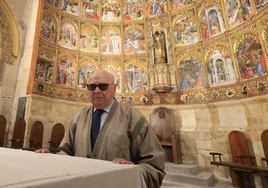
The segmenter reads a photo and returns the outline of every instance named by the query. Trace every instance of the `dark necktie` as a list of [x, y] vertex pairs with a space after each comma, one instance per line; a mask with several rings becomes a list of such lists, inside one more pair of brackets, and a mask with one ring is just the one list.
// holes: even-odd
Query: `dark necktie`
[[93, 151], [95, 144], [95, 143], [100, 130], [101, 116], [105, 111], [101, 109], [98, 109], [94, 111], [92, 120], [91, 133], [91, 147]]

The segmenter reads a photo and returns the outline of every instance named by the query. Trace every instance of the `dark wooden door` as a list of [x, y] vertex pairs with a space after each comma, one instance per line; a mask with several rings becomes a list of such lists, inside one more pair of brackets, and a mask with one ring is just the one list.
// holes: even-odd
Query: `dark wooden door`
[[6, 118], [4, 116], [0, 115], [0, 147], [3, 147], [4, 143], [5, 136], [6, 122]]

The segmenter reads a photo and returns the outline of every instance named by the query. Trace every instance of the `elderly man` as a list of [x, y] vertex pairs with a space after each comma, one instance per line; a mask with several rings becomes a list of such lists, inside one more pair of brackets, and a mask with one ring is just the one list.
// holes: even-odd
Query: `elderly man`
[[[59, 148], [60, 150], [59, 154], [99, 159], [111, 161], [120, 164], [134, 164], [139, 166], [148, 188], [159, 188], [165, 175], [164, 168], [164, 152], [154, 132], [144, 116], [135, 108], [126, 104], [121, 104], [114, 98], [116, 91], [116, 86], [114, 83], [114, 78], [112, 74], [103, 70], [98, 70], [93, 73], [86, 88], [88, 88], [93, 106], [82, 110], [74, 116], [70, 123], [68, 132], [62, 141]], [[40, 149], [35, 152], [42, 153], [51, 152], [47, 149]]]

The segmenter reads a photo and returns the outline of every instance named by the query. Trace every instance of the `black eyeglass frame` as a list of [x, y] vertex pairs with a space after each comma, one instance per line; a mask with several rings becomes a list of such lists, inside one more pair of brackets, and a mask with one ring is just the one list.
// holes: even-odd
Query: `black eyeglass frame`
[[92, 84], [94, 83], [90, 84], [87, 84], [87, 89], [91, 91], [94, 91], [97, 87], [101, 90], [103, 91], [107, 90], [110, 84], [106, 83]]

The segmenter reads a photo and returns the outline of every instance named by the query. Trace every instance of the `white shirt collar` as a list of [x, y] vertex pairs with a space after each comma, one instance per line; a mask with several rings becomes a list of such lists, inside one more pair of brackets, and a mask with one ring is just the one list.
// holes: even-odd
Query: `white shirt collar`
[[[105, 112], [109, 113], [110, 110], [112, 105], [113, 105], [114, 101], [114, 98], [110, 105], [103, 109]], [[94, 106], [94, 113], [96, 109]]]

